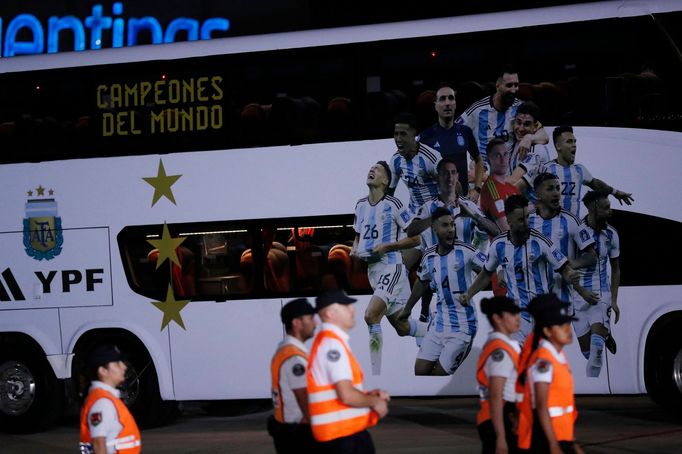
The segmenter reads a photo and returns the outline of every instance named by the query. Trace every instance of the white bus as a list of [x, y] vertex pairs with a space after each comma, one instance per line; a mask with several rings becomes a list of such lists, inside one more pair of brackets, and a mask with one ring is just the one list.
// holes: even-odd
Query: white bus
[[[604, 394], [650, 393], [658, 402], [682, 403], [682, 281], [674, 266], [682, 251], [676, 239], [682, 232], [682, 188], [674, 178], [682, 164], [682, 115], [676, 83], [681, 73], [680, 62], [670, 57], [676, 39], [666, 31], [681, 23], [679, 3], [661, 1], [647, 4], [654, 16], [619, 1], [335, 30], [282, 34], [275, 38], [228, 38], [210, 43], [176, 43], [159, 52], [159, 60], [141, 61], [139, 50], [101, 51], [92, 66], [79, 53], [45, 61], [29, 58], [2, 61], [0, 216], [0, 427], [6, 430], [39, 430], [54, 422], [81, 386], [84, 358], [95, 345], [112, 341], [126, 351], [131, 367], [124, 392], [141, 425], [160, 425], [172, 415], [175, 401], [264, 398], [270, 395], [269, 360], [283, 333], [278, 311], [289, 298], [314, 295], [329, 285], [339, 285], [358, 297], [358, 315], [364, 312], [370, 293], [363, 269], [346, 255], [353, 238], [353, 206], [365, 193], [368, 167], [396, 151], [391, 136], [393, 114], [403, 110], [416, 110], [425, 126], [434, 121], [430, 92], [444, 76], [459, 81], [459, 111], [483, 94], [501, 60], [493, 52], [504, 42], [513, 43], [524, 88], [519, 96], [539, 102], [545, 124], [573, 123], [579, 143], [577, 158], [596, 176], [635, 195], [635, 205], [616, 211], [613, 221], [621, 236], [621, 321], [612, 328], [619, 352], [609, 355], [599, 379], [576, 373], [576, 392]], [[386, 325], [382, 375], [366, 377], [368, 386], [386, 388], [392, 395], [473, 395], [475, 361], [489, 327], [482, 316], [472, 354], [452, 377], [414, 377], [413, 368], [417, 348], [412, 338], [400, 338]], [[359, 320], [350, 341], [362, 364], [369, 367], [367, 327]], [[585, 360], [574, 344], [568, 353], [575, 371], [583, 371]], [[301, 46], [303, 37], [322, 44], [316, 47]], [[405, 201], [407, 193], [401, 185], [397, 195]]]

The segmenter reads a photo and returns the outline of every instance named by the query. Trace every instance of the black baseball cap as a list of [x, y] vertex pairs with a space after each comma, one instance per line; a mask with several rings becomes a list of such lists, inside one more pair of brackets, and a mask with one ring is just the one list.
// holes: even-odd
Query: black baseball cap
[[112, 344], [104, 344], [95, 348], [90, 354], [87, 361], [88, 365], [94, 368], [107, 365], [109, 363], [124, 360], [125, 357], [118, 347]]
[[335, 303], [347, 305], [350, 304], [355, 303], [357, 300], [348, 296], [343, 290], [338, 289], [334, 289], [325, 292], [320, 295], [316, 298], [316, 311], [318, 312], [322, 309], [330, 305]]
[[284, 324], [290, 323], [294, 319], [306, 315], [314, 314], [315, 310], [308, 300], [305, 298], [299, 298], [291, 301], [284, 305], [281, 310], [281, 319]]
[[485, 315], [500, 314], [505, 312], [513, 314], [520, 313], [521, 310], [514, 300], [505, 296], [494, 296], [490, 298], [485, 298], [481, 300], [481, 310]]
[[535, 322], [539, 325], [547, 327], [557, 325], [561, 325], [578, 319], [571, 315], [570, 303], [562, 301], [555, 294], [541, 294], [532, 299], [526, 310], [533, 315]]

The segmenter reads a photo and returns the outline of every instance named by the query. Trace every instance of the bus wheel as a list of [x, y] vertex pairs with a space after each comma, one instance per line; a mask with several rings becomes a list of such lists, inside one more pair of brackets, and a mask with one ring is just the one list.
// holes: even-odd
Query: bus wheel
[[25, 355], [19, 354], [15, 360], [0, 359], [0, 428], [4, 431], [15, 433], [25, 433], [42, 431], [53, 425], [62, 416], [64, 405], [64, 393], [63, 382], [57, 379], [48, 363], [33, 355]]
[[138, 425], [142, 428], [151, 428], [170, 423], [177, 415], [177, 401], [163, 401], [160, 396], [157, 373], [153, 363], [147, 352], [137, 349], [126, 351], [127, 357], [126, 362], [127, 369], [124, 383], [119, 387], [121, 391], [121, 397], [130, 409]]
[[656, 348], [650, 351], [651, 358], [647, 363], [645, 374], [647, 389], [652, 399], [659, 404], [674, 411], [679, 412], [682, 407], [682, 339], [677, 336], [678, 331], [668, 331], [656, 341]]

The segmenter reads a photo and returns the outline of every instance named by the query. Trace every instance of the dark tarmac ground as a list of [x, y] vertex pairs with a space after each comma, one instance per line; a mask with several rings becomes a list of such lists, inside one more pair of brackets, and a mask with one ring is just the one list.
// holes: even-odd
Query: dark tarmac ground
[[[142, 431], [143, 453], [246, 453], [251, 454], [274, 453], [272, 442], [265, 429], [265, 422], [269, 412], [266, 401], [257, 402], [183, 403], [180, 417], [170, 426]], [[668, 413], [643, 396], [590, 396], [577, 398], [579, 417], [576, 430], [578, 440], [587, 453], [682, 453], [682, 417]], [[396, 398], [391, 402], [390, 415], [371, 430], [378, 453], [480, 453], [480, 445], [475, 426], [475, 416], [478, 409], [477, 398]], [[77, 453], [78, 433], [77, 421], [71, 420], [47, 432], [27, 435], [0, 434], [0, 453]]]

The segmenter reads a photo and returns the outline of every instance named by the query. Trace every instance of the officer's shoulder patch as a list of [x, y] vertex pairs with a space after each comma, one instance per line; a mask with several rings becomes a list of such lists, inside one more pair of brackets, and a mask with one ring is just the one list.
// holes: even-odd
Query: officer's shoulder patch
[[91, 425], [95, 426], [99, 425], [102, 421], [102, 413], [100, 412], [90, 413], [90, 419], [89, 417], [90, 423]]
[[298, 363], [299, 364], [295, 364], [292, 369], [292, 373], [296, 376], [301, 376], [305, 374], [305, 368], [302, 364]]
[[327, 353], [327, 359], [330, 361], [335, 362], [339, 360], [340, 356], [341, 356], [339, 351], [337, 350], [329, 350]]
[[501, 349], [497, 349], [492, 353], [491, 357], [493, 361], [498, 362], [502, 361], [504, 358], [504, 351]]
[[536, 367], [538, 371], [538, 372], [543, 373], [549, 371], [550, 367], [551, 366], [549, 362], [545, 360], [540, 360], [536, 363]]

